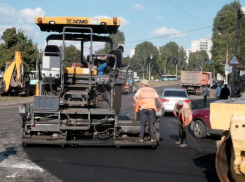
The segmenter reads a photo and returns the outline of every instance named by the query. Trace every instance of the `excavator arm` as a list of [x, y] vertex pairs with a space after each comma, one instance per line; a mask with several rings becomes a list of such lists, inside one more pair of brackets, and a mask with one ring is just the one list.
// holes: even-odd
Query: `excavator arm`
[[[23, 85], [21, 80], [22, 74], [22, 62], [23, 64], [22, 56], [21, 52], [17, 51], [15, 54], [15, 57], [13, 61], [10, 65], [5, 72], [3, 76], [4, 88], [3, 92], [8, 92], [10, 86], [15, 87], [20, 86], [22, 89]], [[15, 79], [14, 80], [13, 73], [16, 66], [16, 68], [17, 74]]]

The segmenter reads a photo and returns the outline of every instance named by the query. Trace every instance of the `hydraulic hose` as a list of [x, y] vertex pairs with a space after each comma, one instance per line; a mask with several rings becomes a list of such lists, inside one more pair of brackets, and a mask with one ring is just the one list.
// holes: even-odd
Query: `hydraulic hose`
[[[108, 121], [108, 120], [106, 117], [105, 119], [99, 120], [98, 120], [94, 126], [94, 130], [98, 133], [96, 134], [102, 134], [110, 130], [114, 130], [114, 128], [109, 128], [104, 131], [100, 132], [96, 130], [96, 125], [104, 123]], [[102, 121], [104, 122], [101, 122]], [[100, 122], [100, 123], [99, 124], [99, 122]]]

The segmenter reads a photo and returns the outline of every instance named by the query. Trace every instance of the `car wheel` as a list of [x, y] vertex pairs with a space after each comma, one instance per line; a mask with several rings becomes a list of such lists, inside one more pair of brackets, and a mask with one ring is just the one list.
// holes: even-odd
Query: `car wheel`
[[206, 127], [202, 121], [198, 120], [196, 121], [195, 121], [193, 129], [194, 136], [197, 138], [205, 138], [207, 133], [206, 132]]

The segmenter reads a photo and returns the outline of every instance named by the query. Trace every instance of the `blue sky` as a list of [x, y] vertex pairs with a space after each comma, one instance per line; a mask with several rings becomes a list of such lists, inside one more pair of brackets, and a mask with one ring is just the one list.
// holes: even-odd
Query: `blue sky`
[[[25, 30], [27, 35], [32, 38], [36, 42], [43, 48], [44, 46], [44, 41], [48, 33], [41, 32], [34, 22], [34, 16], [59, 16], [92, 17], [98, 16], [109, 17], [121, 17], [121, 25], [120, 30], [124, 32], [126, 41], [125, 48], [125, 56], [129, 54], [129, 50], [142, 42], [126, 43], [129, 42], [161, 36], [166, 36], [162, 38], [148, 40], [156, 46], [162, 46], [171, 41], [175, 41], [179, 45], [181, 45], [185, 48], [191, 48], [191, 40], [197, 40], [203, 38], [211, 38], [212, 32], [212, 27], [208, 28], [204, 27], [212, 26], [215, 15], [226, 4], [234, 1], [230, 0], [207, 0], [203, 1], [199, 0], [122, 0], [120, 1], [112, 0], [32, 0], [0, 0], [0, 36], [6, 28], [13, 27]], [[204, 28], [204, 29], [187, 33], [177, 34], [176, 33], [184, 32]], [[241, 5], [245, 7], [245, 0], [240, 0]], [[103, 46], [97, 43], [96, 46]], [[89, 51], [85, 50], [85, 54]], [[78, 43], [76, 46], [79, 47]]]

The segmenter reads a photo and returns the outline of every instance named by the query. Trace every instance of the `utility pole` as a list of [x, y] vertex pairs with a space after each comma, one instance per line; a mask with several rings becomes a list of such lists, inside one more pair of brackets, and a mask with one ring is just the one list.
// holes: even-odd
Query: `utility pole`
[[176, 64], [176, 79], [177, 77], [177, 62]]
[[153, 61], [152, 60], [149, 64], [149, 82], [150, 80], [150, 76], [151, 74], [150, 71], [151, 73], [150, 66]]
[[[237, 56], [238, 39], [239, 28], [240, 14], [240, 5], [239, 0], [238, 0], [238, 4], [237, 17], [236, 33], [235, 36], [234, 51], [234, 56]], [[232, 65], [232, 71], [231, 86], [231, 98], [234, 98], [235, 86], [235, 72], [236, 66], [234, 65]]]
[[[153, 61], [150, 62], [149, 64], [149, 68], [148, 66], [149, 72], [149, 82], [150, 80], [150, 65]], [[151, 53], [150, 58], [152, 60], [153, 59], [153, 55]]]
[[215, 67], [214, 70], [214, 78], [216, 79], [215, 71]]
[[[226, 60], [226, 66], [230, 66], [228, 64], [228, 45], [227, 47]], [[228, 74], [226, 74], [226, 83], [224, 84], [228, 84]]]

